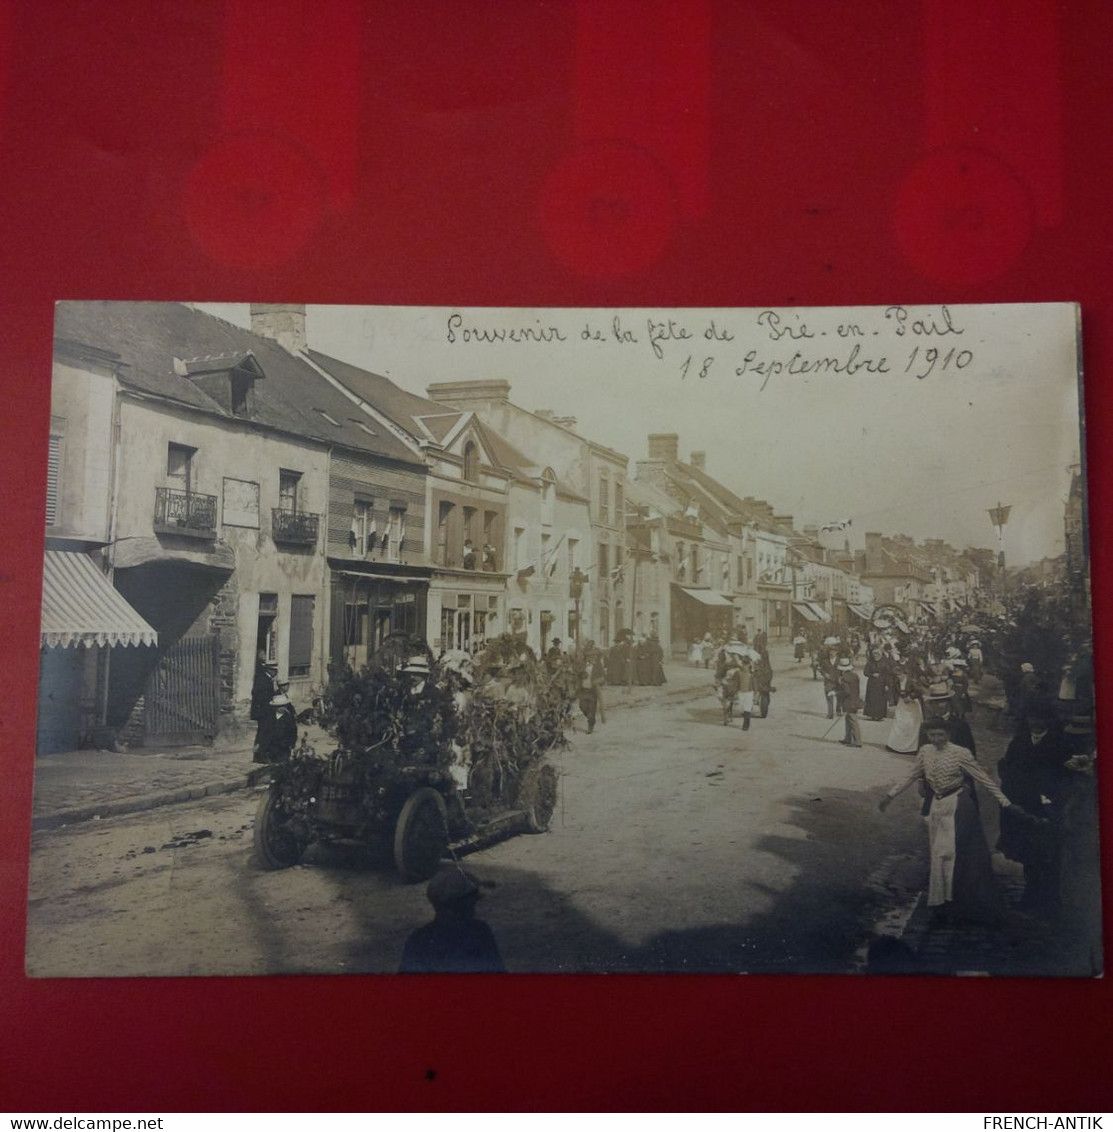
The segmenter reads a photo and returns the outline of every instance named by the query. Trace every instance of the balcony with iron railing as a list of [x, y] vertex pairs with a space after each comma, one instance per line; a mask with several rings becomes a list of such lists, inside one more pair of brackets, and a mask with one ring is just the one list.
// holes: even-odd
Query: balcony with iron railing
[[320, 520], [320, 514], [276, 508], [272, 512], [272, 536], [275, 543], [303, 547], [316, 546], [318, 540]]
[[181, 535], [201, 539], [214, 539], [217, 533], [217, 497], [168, 487], [156, 487], [156, 497], [153, 528], [156, 533]]

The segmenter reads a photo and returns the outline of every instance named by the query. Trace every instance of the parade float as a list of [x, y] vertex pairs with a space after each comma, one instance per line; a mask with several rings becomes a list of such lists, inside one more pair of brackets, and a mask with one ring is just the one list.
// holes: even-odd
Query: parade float
[[299, 863], [310, 845], [323, 843], [365, 849], [374, 860], [392, 864], [406, 882], [429, 879], [447, 853], [458, 854], [507, 836], [547, 831], [557, 802], [558, 776], [550, 757], [566, 743], [575, 686], [566, 667], [541, 664], [513, 637], [495, 639], [475, 661], [461, 653], [434, 659], [422, 641], [393, 637], [364, 669], [334, 668], [319, 707], [319, 721], [332, 740], [328, 753], [319, 753], [304, 735], [287, 760], [272, 766], [271, 783], [259, 803], [254, 832], [255, 859], [263, 869], [282, 869]]

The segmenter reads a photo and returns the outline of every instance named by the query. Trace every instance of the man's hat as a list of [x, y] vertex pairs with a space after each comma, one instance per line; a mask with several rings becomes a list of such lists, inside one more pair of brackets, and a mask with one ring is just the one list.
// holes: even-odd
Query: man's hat
[[270, 706], [284, 706], [290, 704], [291, 702], [287, 696], [280, 692], [272, 697], [270, 701]]
[[429, 675], [430, 670], [427, 659], [421, 655], [416, 655], [409, 658], [406, 664], [398, 670], [402, 673], [410, 674]]
[[426, 887], [426, 896], [435, 909], [448, 908], [470, 898], [478, 899], [481, 895], [479, 882], [473, 875], [459, 868], [449, 868], [435, 875]]
[[837, 666], [838, 670], [847, 671], [853, 669], [853, 665], [849, 658], [844, 657], [839, 660]]
[[930, 684], [927, 692], [926, 699], [931, 700], [947, 700], [952, 698], [953, 690], [950, 684], [946, 681], [938, 681]]

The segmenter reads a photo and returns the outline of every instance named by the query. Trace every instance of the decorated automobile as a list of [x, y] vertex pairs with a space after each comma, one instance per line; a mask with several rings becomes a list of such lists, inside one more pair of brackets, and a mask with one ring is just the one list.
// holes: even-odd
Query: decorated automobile
[[541, 663], [515, 637], [497, 638], [475, 661], [461, 652], [434, 659], [422, 641], [394, 637], [365, 669], [334, 668], [319, 707], [319, 721], [331, 739], [327, 753], [320, 753], [304, 736], [287, 760], [272, 766], [270, 784], [260, 801], [254, 828], [255, 855], [260, 867], [277, 870], [297, 864], [312, 843], [358, 846], [393, 864], [407, 882], [432, 877], [442, 858], [510, 835], [547, 830], [557, 802], [558, 774], [548, 758], [566, 743], [575, 687], [568, 671]]

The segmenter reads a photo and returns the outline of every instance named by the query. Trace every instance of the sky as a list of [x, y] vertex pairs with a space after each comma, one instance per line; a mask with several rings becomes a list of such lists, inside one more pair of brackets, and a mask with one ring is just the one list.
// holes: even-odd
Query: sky
[[[345, 307], [308, 306], [307, 335], [311, 348], [390, 377], [401, 387], [422, 395], [432, 382], [503, 378], [516, 404], [578, 418], [577, 432], [630, 456], [632, 477], [652, 432], [677, 432], [682, 459], [704, 450], [707, 471], [737, 494], [763, 498], [798, 527], [851, 519], [848, 530], [829, 537], [862, 547], [866, 531], [943, 538], [960, 547], [998, 544], [987, 510], [999, 503], [1013, 506], [1003, 537], [1007, 562], [1017, 566], [1063, 551], [1063, 506], [1080, 450], [1077, 321], [1073, 304], [1019, 304], [994, 306], [643, 310]], [[248, 304], [196, 304], [242, 326], [250, 324]]]

